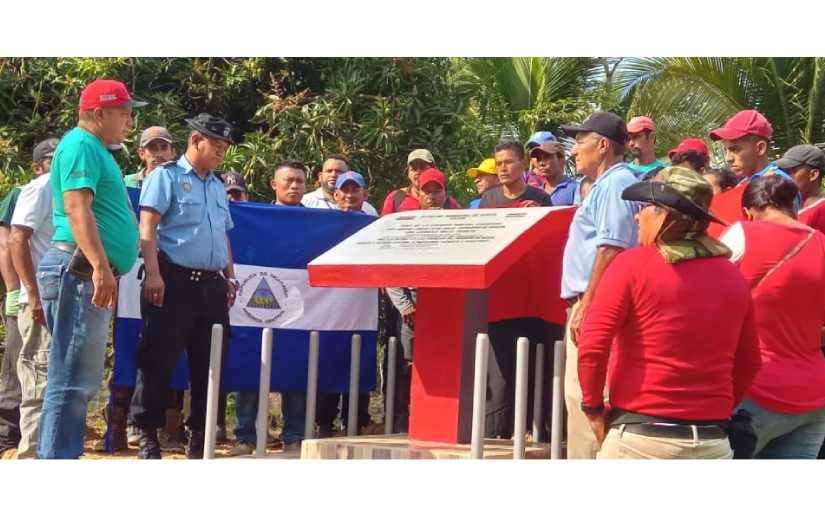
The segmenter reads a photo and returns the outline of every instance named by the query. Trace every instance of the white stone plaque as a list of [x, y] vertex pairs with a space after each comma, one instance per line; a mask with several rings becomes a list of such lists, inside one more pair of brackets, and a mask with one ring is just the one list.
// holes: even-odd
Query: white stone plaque
[[427, 210], [407, 211], [384, 216], [345, 240], [311, 262], [309, 266], [342, 265], [478, 265], [486, 264], [532, 226], [544, 218], [552, 211], [568, 207], [540, 208], [523, 208], [447, 210]]

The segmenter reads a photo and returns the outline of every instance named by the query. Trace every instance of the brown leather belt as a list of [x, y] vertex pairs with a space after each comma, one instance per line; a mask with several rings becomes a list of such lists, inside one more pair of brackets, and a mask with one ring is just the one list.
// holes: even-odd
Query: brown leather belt
[[[91, 279], [93, 268], [88, 260], [76, 243], [64, 241], [52, 241], [53, 247], [72, 255], [68, 270], [77, 276], [86, 279]], [[119, 279], [122, 274], [114, 267], [110, 265], [111, 270], [115, 280]]]

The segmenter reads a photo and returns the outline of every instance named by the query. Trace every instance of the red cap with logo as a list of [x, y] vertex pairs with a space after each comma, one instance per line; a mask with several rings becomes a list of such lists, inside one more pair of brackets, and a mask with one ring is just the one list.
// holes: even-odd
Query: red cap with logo
[[82, 111], [98, 108], [125, 107], [141, 107], [148, 104], [145, 102], [133, 100], [124, 84], [120, 81], [104, 79], [98, 79], [88, 84], [82, 91], [80, 96], [79, 109]]
[[769, 140], [772, 138], [773, 132], [771, 124], [762, 114], [755, 110], [744, 110], [737, 113], [726, 122], [723, 127], [717, 129], [710, 132], [710, 137], [714, 140], [735, 140], [750, 134]]
[[680, 142], [677, 146], [668, 153], [669, 158], [672, 159], [674, 155], [685, 152], [693, 151], [708, 158], [709, 154], [709, 150], [704, 141], [700, 138], [686, 138]]
[[444, 174], [439, 170], [435, 168], [428, 168], [421, 173], [418, 180], [418, 184], [419, 188], [423, 188], [427, 184], [431, 182], [435, 182], [439, 184], [442, 188], [446, 188], [446, 180]]

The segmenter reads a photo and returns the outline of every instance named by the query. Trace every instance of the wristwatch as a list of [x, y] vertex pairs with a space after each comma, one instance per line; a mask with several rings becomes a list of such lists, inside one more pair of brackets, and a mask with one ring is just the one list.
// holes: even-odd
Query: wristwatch
[[604, 404], [597, 406], [592, 406], [585, 404], [583, 401], [580, 405], [582, 412], [589, 415], [596, 415], [600, 414], [604, 412], [605, 408]]

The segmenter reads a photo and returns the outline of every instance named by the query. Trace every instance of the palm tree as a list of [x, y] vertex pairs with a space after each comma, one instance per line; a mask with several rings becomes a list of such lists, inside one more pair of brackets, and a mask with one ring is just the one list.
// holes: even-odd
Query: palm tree
[[629, 115], [649, 115], [657, 122], [660, 148], [670, 148], [687, 136], [707, 137], [709, 130], [719, 126], [734, 113], [743, 109], [757, 109], [770, 120], [774, 128], [773, 154], [778, 154], [794, 144], [825, 141], [825, 58], [797, 58], [793, 57], [743, 58], [684, 57], [680, 58], [628, 58], [623, 62], [618, 80], [629, 103]]
[[583, 119], [593, 108], [591, 86], [595, 59], [586, 58], [515, 57], [511, 58], [463, 58], [455, 60], [456, 70], [454, 77], [456, 87], [473, 98], [472, 109], [493, 134], [499, 137], [508, 136], [524, 142], [535, 130], [550, 130], [555, 132], [560, 124]]

